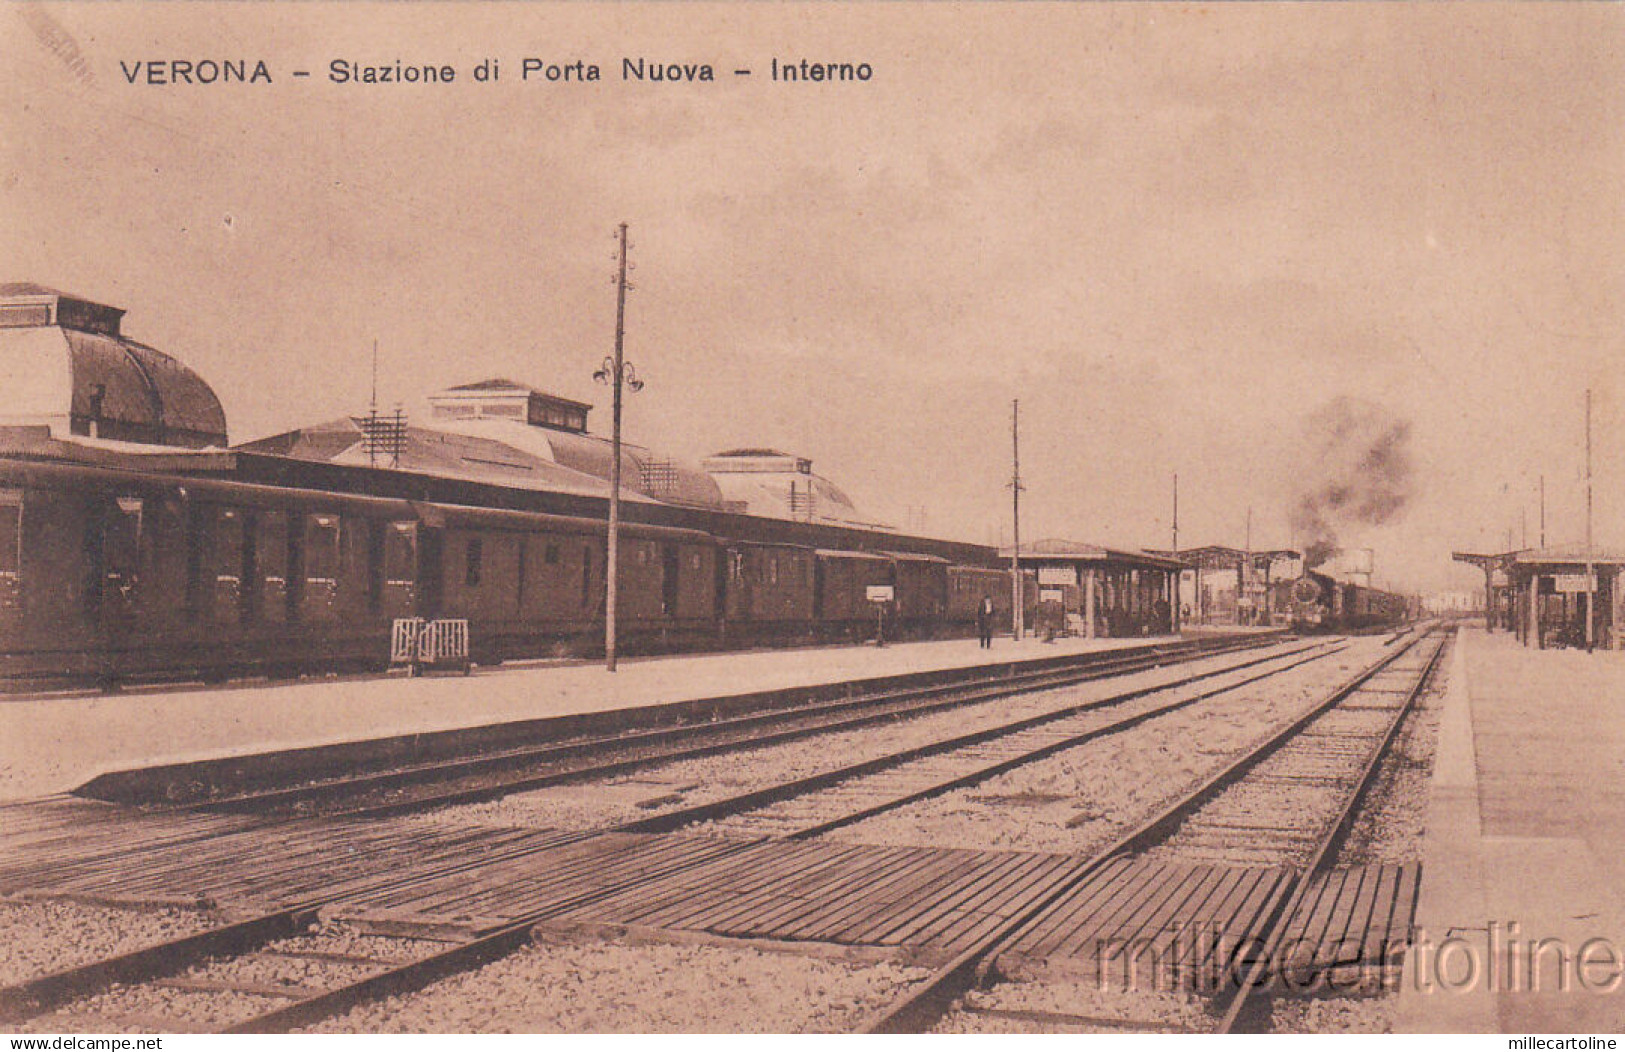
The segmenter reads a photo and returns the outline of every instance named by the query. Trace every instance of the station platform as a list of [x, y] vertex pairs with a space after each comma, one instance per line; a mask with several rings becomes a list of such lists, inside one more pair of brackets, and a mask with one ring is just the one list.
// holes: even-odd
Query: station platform
[[614, 675], [595, 662], [542, 662], [477, 669], [470, 675], [350, 677], [225, 686], [134, 689], [112, 694], [0, 698], [0, 802], [69, 791], [106, 772], [563, 716], [655, 707], [703, 699], [816, 686], [931, 671], [967, 668], [1166, 643], [1174, 637], [1013, 641], [1006, 636], [984, 651], [974, 639], [787, 649], [623, 659]]
[[1415, 940], [1407, 956], [1393, 1023], [1399, 1032], [1558, 1033], [1617, 1033], [1625, 1030], [1625, 737], [1625, 653], [1524, 649], [1508, 634], [1461, 629], [1443, 709], [1428, 810]]

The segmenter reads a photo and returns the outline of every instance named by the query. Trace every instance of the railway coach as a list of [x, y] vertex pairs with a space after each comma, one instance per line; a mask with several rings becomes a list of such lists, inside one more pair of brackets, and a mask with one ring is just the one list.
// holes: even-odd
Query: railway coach
[[[590, 517], [475, 506], [80, 463], [0, 458], [0, 683], [11, 690], [64, 683], [101, 683], [378, 669], [388, 664], [392, 624], [399, 618], [454, 618], [468, 621], [472, 661], [486, 663], [516, 658], [593, 652], [603, 637], [606, 524]], [[980, 594], [991, 594], [1002, 617], [1009, 614], [1008, 578], [1003, 571], [954, 565], [942, 557], [910, 552], [827, 549], [775, 541], [723, 538], [701, 529], [633, 522], [622, 525], [618, 628], [628, 652], [865, 639], [875, 631], [877, 610], [869, 587], [888, 585], [893, 598], [880, 609], [888, 638], [923, 638], [968, 632]]]

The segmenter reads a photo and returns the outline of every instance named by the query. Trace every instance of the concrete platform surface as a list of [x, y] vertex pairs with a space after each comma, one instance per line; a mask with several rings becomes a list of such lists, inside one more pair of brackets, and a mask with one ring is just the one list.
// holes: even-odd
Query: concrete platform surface
[[356, 677], [220, 687], [131, 690], [124, 693], [8, 699], [0, 695], [0, 800], [28, 798], [71, 790], [101, 773], [155, 764], [182, 762], [554, 716], [643, 707], [722, 696], [1131, 647], [1170, 641], [1171, 637], [1092, 639], [1065, 638], [1054, 641], [995, 639], [992, 649], [982, 650], [974, 639], [891, 644], [883, 648], [859, 645], [623, 659], [616, 674], [607, 673], [599, 662], [544, 663], [478, 669], [471, 675]]
[[1460, 634], [1442, 719], [1429, 805], [1417, 943], [1409, 954], [1396, 1017], [1396, 1029], [1421, 1032], [1616, 1033], [1625, 1030], [1625, 653], [1526, 650], [1508, 635], [1469, 628]]

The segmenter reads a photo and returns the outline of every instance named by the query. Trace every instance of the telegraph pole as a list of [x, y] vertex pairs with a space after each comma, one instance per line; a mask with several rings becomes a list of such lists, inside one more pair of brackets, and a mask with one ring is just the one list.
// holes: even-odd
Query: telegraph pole
[[1585, 393], [1585, 456], [1586, 502], [1586, 646], [1588, 653], [1594, 650], [1596, 589], [1595, 582], [1595, 568], [1593, 552], [1592, 428], [1592, 392], [1588, 386]]
[[1546, 548], [1546, 503], [1544, 474], [1539, 476], [1540, 498], [1540, 527], [1539, 542], [1542, 549]]
[[1023, 589], [1019, 563], [1020, 549], [1020, 493], [1023, 488], [1020, 477], [1019, 464], [1019, 400], [1012, 400], [1012, 436], [1013, 472], [1010, 484], [1013, 504], [1013, 540], [1011, 560], [1012, 594], [1012, 630], [1013, 640], [1019, 640], [1023, 637], [1024, 621]]
[[[1171, 588], [1170, 603], [1170, 627], [1173, 634], [1178, 635], [1181, 630], [1181, 610], [1182, 570], [1176, 567], [1170, 571]], [[1179, 558], [1179, 499], [1178, 472], [1173, 472], [1172, 541], [1172, 557], [1177, 562]]]
[[[377, 428], [377, 391], [378, 369], [378, 342], [375, 337], [372, 344], [372, 354], [371, 389], [369, 405], [369, 427]], [[376, 467], [377, 444], [375, 435], [369, 434], [368, 450], [369, 466]]]
[[623, 386], [636, 393], [643, 385], [631, 363], [624, 361], [625, 309], [626, 295], [629, 285], [627, 278], [627, 224], [623, 222], [618, 225], [618, 258], [616, 322], [613, 357], [606, 359], [593, 378], [599, 382], [609, 384], [612, 389], [612, 444], [611, 489], [608, 519], [605, 594], [605, 638], [606, 668], [610, 673], [617, 670], [616, 623], [618, 583], [618, 539], [622, 466], [622, 420]]

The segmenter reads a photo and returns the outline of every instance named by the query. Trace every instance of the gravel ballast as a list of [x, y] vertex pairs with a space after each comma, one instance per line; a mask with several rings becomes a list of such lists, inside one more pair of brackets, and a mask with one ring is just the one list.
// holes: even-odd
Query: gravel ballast
[[[789, 743], [658, 765], [617, 778], [555, 786], [477, 804], [449, 807], [421, 817], [420, 821], [504, 825], [537, 828], [594, 828], [629, 822], [672, 810], [747, 792], [779, 781], [808, 776], [837, 767], [924, 745], [936, 740], [1092, 701], [1263, 655], [1228, 655], [1051, 690], [1007, 697], [924, 716], [813, 737]], [[1256, 670], [1229, 674], [1239, 678]]]
[[533, 945], [471, 973], [453, 976], [419, 992], [366, 1005], [312, 1029], [325, 1033], [559, 1033], [850, 1032], [929, 974], [927, 970], [895, 964], [860, 964], [723, 946], [600, 944]]
[[1109, 987], [1093, 982], [1050, 982], [1006, 983], [968, 993], [933, 1029], [937, 1034], [1209, 1032], [1215, 1023], [1202, 998], [1184, 993]]
[[1053, 852], [1085, 853], [1100, 848], [1156, 804], [1172, 799], [1260, 737], [1268, 729], [1302, 710], [1370, 658], [1354, 648], [1344, 653], [1095, 740], [975, 785], [911, 804], [828, 835], [866, 843]]
[[126, 953], [215, 926], [222, 920], [210, 911], [175, 908], [134, 909], [93, 906], [58, 900], [0, 900], [0, 985], [10, 985], [114, 955]]

